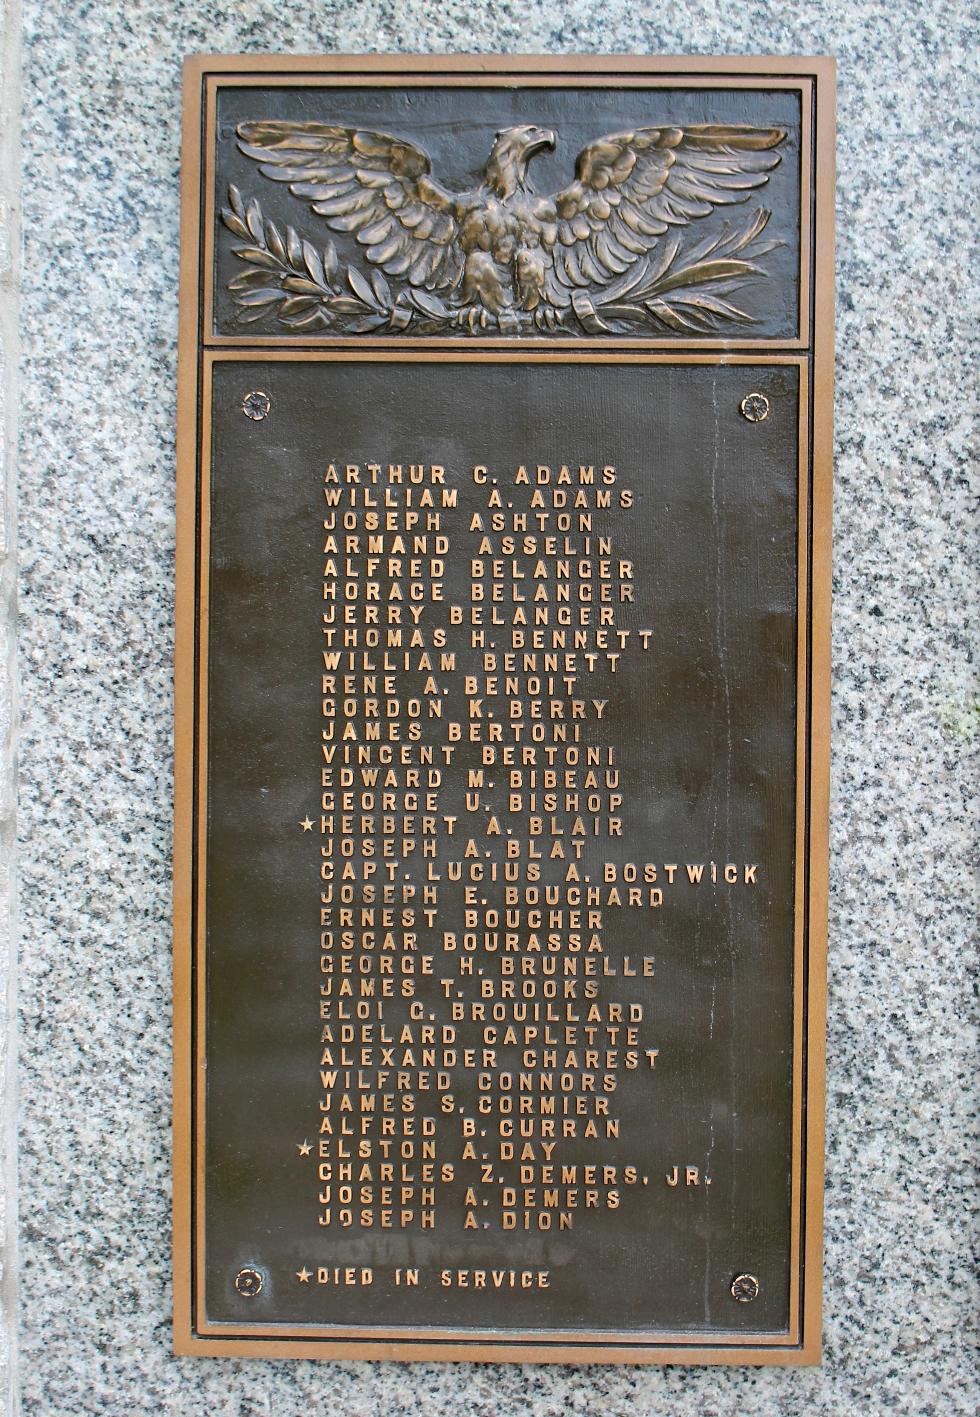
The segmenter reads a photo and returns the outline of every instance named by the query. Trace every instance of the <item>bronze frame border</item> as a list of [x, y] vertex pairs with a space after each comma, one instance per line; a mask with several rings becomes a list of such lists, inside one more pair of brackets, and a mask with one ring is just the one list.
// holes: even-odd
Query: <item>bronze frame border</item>
[[[193, 56], [185, 64], [178, 412], [176, 729], [174, 863], [174, 1350], [183, 1355], [561, 1362], [814, 1364], [820, 1359], [829, 775], [830, 559], [832, 477], [834, 65], [833, 59], [725, 58], [339, 56], [311, 59], [292, 56]], [[326, 350], [290, 340], [287, 348], [201, 348], [202, 208], [202, 88], [207, 74], [245, 71], [274, 75], [316, 72], [391, 83], [409, 73], [499, 83], [504, 75], [562, 74], [568, 83], [589, 72], [624, 80], [645, 74], [709, 77], [742, 75], [772, 81], [787, 74], [813, 79], [813, 179], [809, 189], [812, 348], [788, 356], [779, 340], [738, 347], [697, 342], [702, 355], [686, 354], [681, 341], [652, 353], [652, 341], [630, 342], [631, 355], [577, 341], [578, 356], [550, 341], [545, 348], [557, 362], [797, 364], [801, 371], [799, 568], [805, 568], [799, 617], [797, 853], [797, 964], [794, 1003], [794, 1268], [791, 1284], [790, 1334], [721, 1336], [560, 1333], [544, 1330], [447, 1333], [442, 1330], [370, 1330], [363, 1340], [350, 1331], [314, 1340], [312, 1330], [285, 1340], [279, 1325], [266, 1337], [228, 1325], [195, 1326], [192, 1308], [192, 1252], [197, 1224], [193, 1209], [194, 1020], [192, 1016], [197, 728], [198, 702], [198, 531], [206, 529], [206, 498], [198, 504], [198, 476], [204, 442], [199, 419], [207, 416], [206, 382], [214, 360], [295, 359], [325, 361], [426, 359], [422, 351], [365, 345]], [[432, 361], [545, 362], [550, 357], [528, 340], [494, 351], [469, 340], [444, 349], [428, 344]], [[809, 497], [802, 497], [809, 462]]]
[[[396, 348], [527, 349], [580, 349], [584, 344], [606, 349], [639, 348], [650, 350], [746, 349], [789, 350], [808, 349], [810, 340], [810, 224], [802, 219], [809, 209], [813, 187], [812, 140], [813, 77], [772, 78], [722, 75], [701, 77], [700, 88], [779, 90], [796, 91], [800, 97], [800, 240], [796, 336], [780, 338], [730, 339], [708, 334], [695, 337], [511, 337], [374, 335], [372, 342]], [[203, 343], [216, 347], [360, 348], [363, 338], [286, 335], [217, 334], [214, 322], [214, 285], [216, 214], [215, 188], [217, 93], [221, 87], [275, 87], [275, 75], [265, 71], [259, 75], [249, 72], [231, 74], [203, 72], [204, 112], [203, 228], [204, 232], [202, 332]], [[406, 70], [396, 75], [358, 73], [296, 73], [290, 78], [288, 87], [434, 86], [431, 68]], [[484, 65], [479, 73], [456, 73], [440, 66], [438, 84], [444, 87], [500, 87], [504, 76], [511, 87], [560, 87], [569, 85], [568, 72], [506, 74]], [[684, 75], [674, 71], [657, 73], [646, 69], [628, 71], [630, 87], [677, 88]], [[578, 87], [604, 88], [625, 86], [628, 77], [619, 71], [576, 75]]]

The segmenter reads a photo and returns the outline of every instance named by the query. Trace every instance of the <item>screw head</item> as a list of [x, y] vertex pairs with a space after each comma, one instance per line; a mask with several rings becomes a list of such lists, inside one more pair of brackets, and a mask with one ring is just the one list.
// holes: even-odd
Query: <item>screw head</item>
[[260, 421], [267, 417], [271, 409], [271, 398], [263, 391], [252, 391], [245, 394], [242, 400], [242, 410], [246, 417], [254, 421]]
[[770, 414], [770, 403], [765, 394], [758, 392], [751, 392], [744, 397], [739, 406], [740, 413], [746, 420], [754, 423], [764, 421]]
[[245, 1267], [237, 1273], [234, 1280], [234, 1287], [239, 1295], [250, 1298], [255, 1297], [262, 1291], [264, 1284], [264, 1278], [260, 1271], [251, 1267]]
[[749, 1303], [757, 1297], [760, 1291], [760, 1285], [758, 1279], [752, 1275], [744, 1273], [736, 1276], [732, 1281], [730, 1289], [733, 1298], [739, 1303]]

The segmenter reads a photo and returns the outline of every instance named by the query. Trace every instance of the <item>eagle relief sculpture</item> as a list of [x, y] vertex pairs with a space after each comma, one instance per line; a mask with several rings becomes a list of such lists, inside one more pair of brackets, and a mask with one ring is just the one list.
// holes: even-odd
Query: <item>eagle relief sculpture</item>
[[478, 188], [456, 193], [435, 179], [428, 155], [412, 142], [380, 132], [317, 122], [245, 121], [236, 128], [239, 147], [265, 178], [288, 185], [335, 232], [348, 234], [363, 251], [364, 264], [341, 267], [333, 241], [320, 244], [264, 217], [260, 203], [232, 186], [221, 220], [238, 240], [231, 249], [244, 265], [228, 284], [241, 322], [272, 318], [289, 330], [338, 335], [386, 331], [415, 334], [470, 333], [508, 337], [539, 334], [706, 333], [753, 320], [731, 298], [746, 281], [766, 274], [756, 262], [779, 243], [760, 240], [771, 214], [760, 207], [741, 225], [716, 220], [696, 242], [683, 229], [715, 211], [745, 202], [767, 182], [787, 133], [777, 128], [714, 125], [647, 127], [601, 137], [578, 154], [575, 179], [552, 196], [535, 193], [529, 173], [536, 154], [555, 147], [555, 132], [529, 123], [497, 132]]

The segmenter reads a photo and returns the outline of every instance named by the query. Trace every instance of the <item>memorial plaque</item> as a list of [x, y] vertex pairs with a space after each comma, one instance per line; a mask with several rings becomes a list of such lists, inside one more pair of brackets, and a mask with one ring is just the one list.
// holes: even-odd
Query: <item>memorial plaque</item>
[[583, 1361], [805, 1363], [819, 1359], [828, 716], [833, 67], [827, 59], [203, 57], [187, 61], [180, 358], [175, 943], [175, 1333], [180, 1354]]

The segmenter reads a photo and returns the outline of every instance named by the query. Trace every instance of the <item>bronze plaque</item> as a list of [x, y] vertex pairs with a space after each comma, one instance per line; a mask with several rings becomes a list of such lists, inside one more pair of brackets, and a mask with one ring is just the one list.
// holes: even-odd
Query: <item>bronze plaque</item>
[[588, 1361], [804, 1363], [819, 1359], [828, 694], [833, 69], [829, 60], [204, 57], [187, 62], [180, 396], [175, 901], [175, 1332], [181, 1354]]

